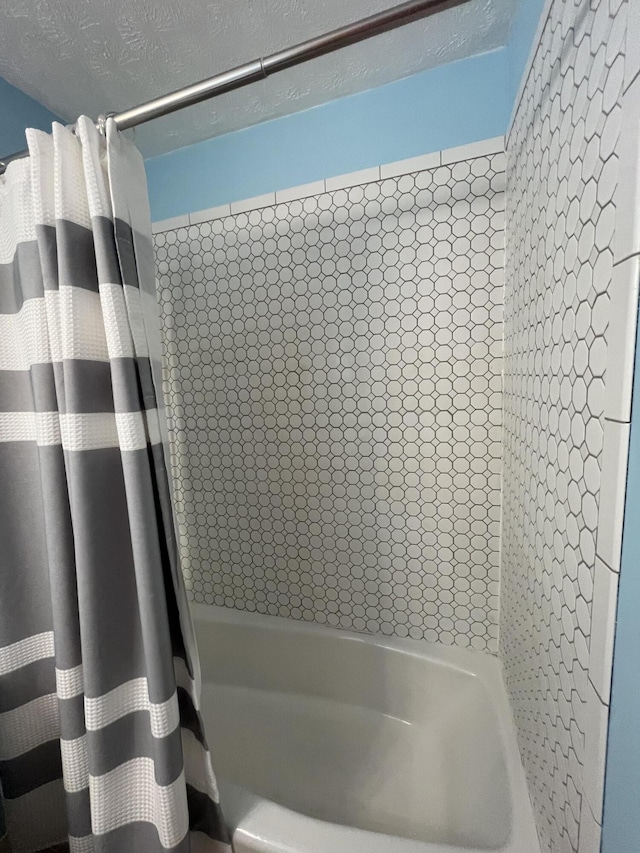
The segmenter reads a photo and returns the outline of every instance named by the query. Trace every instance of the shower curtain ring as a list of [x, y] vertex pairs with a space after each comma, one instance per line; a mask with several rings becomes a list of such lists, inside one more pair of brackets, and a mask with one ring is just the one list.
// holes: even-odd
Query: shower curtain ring
[[109, 113], [99, 115], [96, 122], [97, 129], [102, 136], [106, 136], [106, 128], [107, 120], [117, 114], [114, 112], [107, 112]]

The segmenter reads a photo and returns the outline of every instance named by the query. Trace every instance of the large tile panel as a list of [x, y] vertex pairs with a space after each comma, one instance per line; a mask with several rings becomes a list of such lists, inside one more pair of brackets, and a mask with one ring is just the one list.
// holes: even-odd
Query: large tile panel
[[166, 354], [166, 373], [180, 547], [190, 595], [196, 600], [367, 631], [429, 639], [496, 652], [500, 521], [504, 153], [493, 153], [382, 180], [379, 171], [327, 181], [335, 190], [272, 204], [266, 199], [231, 206], [232, 215], [155, 235]]

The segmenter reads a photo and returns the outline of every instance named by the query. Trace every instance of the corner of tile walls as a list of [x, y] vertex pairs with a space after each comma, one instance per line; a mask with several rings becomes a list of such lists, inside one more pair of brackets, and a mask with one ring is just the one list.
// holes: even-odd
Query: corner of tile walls
[[[638, 237], [637, 156], [638, 109], [631, 107], [631, 80], [625, 80], [626, 1], [552, 0], [507, 140], [504, 426], [504, 468], [500, 648], [543, 851], [589, 853], [599, 850], [612, 652], [625, 485], [638, 289], [637, 259], [629, 257]], [[635, 149], [635, 166], [625, 151]]]
[[428, 639], [496, 652], [497, 641], [502, 419], [501, 385], [504, 199], [504, 141], [502, 137], [194, 214], [155, 225], [159, 296], [166, 351], [165, 377], [181, 555], [189, 592], [195, 600], [366, 631]]

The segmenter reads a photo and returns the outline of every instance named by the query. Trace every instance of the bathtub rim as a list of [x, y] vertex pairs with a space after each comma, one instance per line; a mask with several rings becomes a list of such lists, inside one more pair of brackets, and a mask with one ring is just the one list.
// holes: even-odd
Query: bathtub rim
[[495, 678], [495, 663], [499, 659], [492, 653], [417, 639], [366, 633], [305, 620], [259, 613], [190, 601], [190, 607], [194, 622], [215, 623], [262, 628], [270, 632], [282, 632], [286, 634], [302, 634], [323, 638], [343, 639], [392, 651], [400, 651], [410, 656], [429, 660], [434, 663], [444, 665], [471, 676], [485, 677], [490, 680]]

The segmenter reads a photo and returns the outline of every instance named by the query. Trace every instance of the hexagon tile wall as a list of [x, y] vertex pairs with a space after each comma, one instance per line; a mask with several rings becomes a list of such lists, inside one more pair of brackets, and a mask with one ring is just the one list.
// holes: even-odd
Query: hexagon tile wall
[[190, 594], [195, 600], [366, 631], [434, 640], [496, 651], [500, 512], [504, 155], [497, 153], [334, 191], [155, 234], [166, 363], [166, 383], [181, 552]]
[[[504, 471], [500, 646], [543, 850], [558, 853], [598, 850], [601, 795], [589, 805], [584, 797], [590, 720], [604, 704], [594, 689], [592, 623], [596, 581], [596, 536], [603, 512], [600, 503], [609, 310], [618, 173], [617, 147], [622, 109], [626, 7], [624, 0], [556, 0], [548, 5], [548, 13], [508, 139], [507, 150], [507, 240], [505, 284], [505, 380]], [[592, 775], [601, 791], [605, 753]]]

